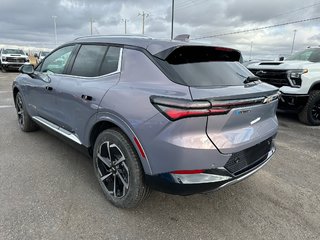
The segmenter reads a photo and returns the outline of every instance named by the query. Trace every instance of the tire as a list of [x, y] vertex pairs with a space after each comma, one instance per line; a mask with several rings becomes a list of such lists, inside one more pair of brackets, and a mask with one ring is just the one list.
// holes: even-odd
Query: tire
[[311, 91], [307, 103], [303, 109], [299, 114], [299, 120], [307, 125], [316, 126], [320, 125], [320, 90], [313, 90], [315, 91]]
[[17, 113], [18, 121], [19, 126], [22, 131], [26, 132], [30, 132], [34, 131], [38, 129], [38, 126], [33, 121], [29, 115], [26, 109], [25, 104], [23, 100], [22, 96], [20, 92], [19, 91], [16, 95], [15, 100], [15, 105]]
[[[133, 208], [139, 205], [150, 193], [149, 187], [144, 183], [144, 173], [138, 156], [129, 140], [124, 133], [117, 128], [111, 128], [100, 133], [96, 140], [94, 147], [93, 158], [94, 170], [104, 194], [109, 201], [115, 206], [121, 208]], [[111, 161], [109, 160], [111, 155]]]
[[1, 70], [4, 74], [5, 73], [7, 72], [5, 68], [1, 65]]

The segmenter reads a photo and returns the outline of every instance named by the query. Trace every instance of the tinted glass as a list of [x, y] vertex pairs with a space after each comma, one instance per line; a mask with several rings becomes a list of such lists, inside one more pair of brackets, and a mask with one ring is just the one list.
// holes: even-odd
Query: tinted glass
[[46, 58], [41, 67], [41, 72], [51, 72], [60, 74], [64, 72], [65, 67], [69, 59], [71, 54], [74, 47], [75, 46], [69, 46], [61, 48], [54, 52]]
[[243, 81], [249, 76], [253, 76], [251, 72], [238, 62], [241, 56], [239, 52], [227, 49], [210, 47], [202, 48], [196, 47], [192, 50], [192, 46], [184, 49], [179, 49], [168, 56], [166, 60], [156, 59], [160, 64], [171, 80], [177, 83], [193, 87], [229, 86], [239, 85], [243, 85]]
[[101, 63], [103, 59], [108, 48], [107, 46], [91, 45], [83, 45], [80, 49], [78, 54], [75, 60], [71, 73], [71, 75], [81, 76], [88, 77], [93, 77], [98, 76], [100, 75], [99, 71]]
[[118, 67], [120, 52], [120, 48], [118, 47], [109, 47], [108, 51], [103, 62], [102, 63], [100, 71], [100, 74], [103, 75], [117, 71]]
[[287, 60], [294, 60], [307, 61], [316, 62], [320, 62], [320, 48], [310, 48], [296, 53], [286, 59]]

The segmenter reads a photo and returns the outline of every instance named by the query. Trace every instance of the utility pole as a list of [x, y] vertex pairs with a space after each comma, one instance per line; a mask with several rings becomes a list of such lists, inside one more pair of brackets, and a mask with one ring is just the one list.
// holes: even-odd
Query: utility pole
[[56, 24], [56, 20], [57, 16], [52, 16], [54, 24], [54, 29], [55, 43], [56, 47], [57, 45], [57, 37]]
[[172, 14], [171, 18], [172, 16], [171, 23], [171, 40], [173, 40], [173, 30], [174, 16], [174, 0], [172, 0]]
[[294, 45], [296, 34], [297, 30], [294, 30], [293, 41], [292, 42], [291, 55], [293, 53]]
[[253, 42], [251, 40], [250, 53], [250, 59], [249, 59], [251, 62], [252, 52]]
[[142, 35], [144, 35], [144, 30], [145, 22], [145, 18], [149, 16], [149, 14], [148, 14], [143, 11], [141, 15], [141, 13], [138, 14], [138, 16], [142, 16]]
[[124, 31], [126, 35], [127, 33], [127, 22], [129, 22], [129, 20], [127, 19], [122, 19], [122, 22], [124, 22]]
[[91, 37], [93, 34], [93, 25], [94, 19], [92, 18], [90, 18], [90, 29]]

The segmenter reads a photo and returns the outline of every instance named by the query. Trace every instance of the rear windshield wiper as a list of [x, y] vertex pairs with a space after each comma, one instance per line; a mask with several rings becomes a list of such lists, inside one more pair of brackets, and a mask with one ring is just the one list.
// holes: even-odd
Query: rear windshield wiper
[[245, 84], [249, 84], [247, 83], [258, 81], [259, 79], [259, 77], [255, 76], [249, 76], [242, 82]]
[[247, 76], [249, 77], [244, 76], [241, 74], [237, 72], [236, 71], [237, 75], [238, 75], [246, 79], [242, 82], [245, 84], [249, 84], [247, 83], [254, 82], [260, 80], [259, 77], [255, 76]]

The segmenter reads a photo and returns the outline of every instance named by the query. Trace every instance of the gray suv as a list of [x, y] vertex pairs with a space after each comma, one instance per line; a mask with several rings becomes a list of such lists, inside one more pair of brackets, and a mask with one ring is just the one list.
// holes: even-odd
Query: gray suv
[[238, 182], [254, 173], [270, 160], [275, 151], [274, 140], [278, 127], [277, 119], [275, 114], [278, 102], [278, 89], [270, 85], [263, 83], [240, 63], [240, 52], [233, 49], [201, 45], [177, 41], [165, 41], [145, 37], [123, 36], [94, 36], [80, 38], [59, 47], [49, 54], [34, 70], [32, 65], [25, 65], [20, 69], [21, 73], [13, 83], [13, 93], [20, 128], [24, 131], [34, 131], [40, 126], [53, 132], [87, 152], [92, 158], [96, 176], [107, 199], [117, 207], [127, 208], [137, 206], [149, 193], [151, 188], [173, 194], [186, 195], [220, 188]]

